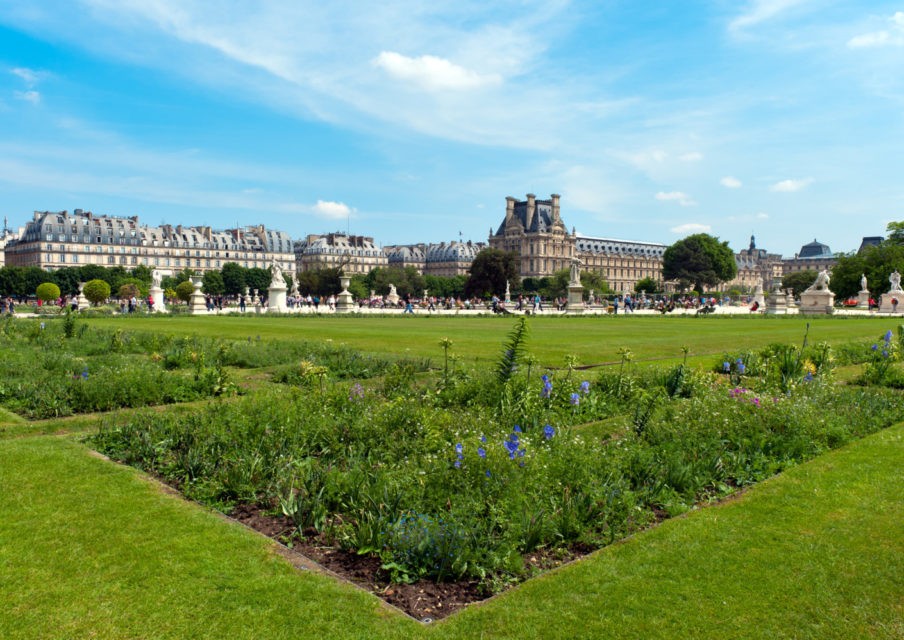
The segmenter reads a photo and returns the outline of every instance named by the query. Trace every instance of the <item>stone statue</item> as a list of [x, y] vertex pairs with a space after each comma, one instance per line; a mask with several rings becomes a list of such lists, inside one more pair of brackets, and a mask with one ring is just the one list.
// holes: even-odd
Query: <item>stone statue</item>
[[570, 284], [580, 284], [580, 268], [582, 263], [579, 259], [575, 258], [571, 260], [570, 273]]
[[508, 279], [506, 280], [505, 299], [506, 301], [510, 301], [510, 283]]
[[862, 274], [860, 279], [861, 291], [866, 291], [867, 289], [867, 279], [865, 275], [866, 274]]
[[754, 295], [762, 295], [763, 293], [763, 282], [762, 278], [759, 278], [756, 283], [754, 291]]
[[397, 290], [396, 289], [395, 285], [390, 283], [389, 287], [390, 289], [388, 296], [398, 298]]
[[829, 289], [830, 277], [827, 270], [823, 269], [818, 274], [815, 282], [805, 292], [816, 291], [828, 291]]
[[152, 272], [152, 282], [151, 287], [157, 289], [161, 288], [162, 276], [159, 270], [155, 269]]
[[890, 292], [902, 292], [901, 285], [901, 276], [897, 270], [896, 270], [890, 275], [889, 280], [891, 287]]
[[270, 269], [272, 276], [270, 287], [275, 288], [280, 287], [284, 288], [286, 284], [283, 276], [283, 272], [275, 257], [271, 259]]

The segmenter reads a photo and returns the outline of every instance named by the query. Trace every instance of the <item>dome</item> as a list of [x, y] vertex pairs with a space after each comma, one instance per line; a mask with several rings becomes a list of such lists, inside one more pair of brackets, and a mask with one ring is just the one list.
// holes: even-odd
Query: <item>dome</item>
[[798, 258], [831, 258], [832, 254], [830, 248], [826, 245], [815, 240], [813, 242], [803, 245], [798, 255]]

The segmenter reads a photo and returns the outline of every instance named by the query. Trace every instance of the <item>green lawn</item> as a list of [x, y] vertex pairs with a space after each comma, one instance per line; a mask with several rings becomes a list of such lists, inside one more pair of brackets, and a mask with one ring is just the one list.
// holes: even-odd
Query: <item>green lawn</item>
[[904, 453], [904, 426], [899, 425], [787, 472], [732, 500], [676, 519], [426, 628], [383, 606], [376, 598], [326, 576], [294, 569], [274, 552], [270, 542], [164, 491], [137, 472], [99, 459], [79, 444], [61, 437], [15, 438], [0, 441], [0, 638], [378, 638], [382, 637], [515, 638], [867, 638], [904, 637], [904, 480], [899, 472]]
[[[801, 345], [809, 322], [809, 342], [835, 343], [860, 339], [875, 339], [887, 330], [896, 328], [900, 322], [895, 319], [872, 317], [805, 318], [794, 316], [765, 318], [741, 316], [697, 317], [665, 316], [619, 316], [597, 317], [531, 317], [528, 348], [545, 366], [561, 366], [566, 356], [576, 354], [581, 365], [617, 362], [619, 349], [627, 347], [641, 360], [681, 358], [681, 345], [690, 347], [690, 355], [710, 359], [728, 351], [759, 348], [773, 342]], [[240, 339], [285, 340], [330, 340], [369, 352], [430, 357], [436, 361], [442, 357], [439, 340], [448, 336], [453, 342], [452, 353], [466, 361], [493, 361], [498, 357], [501, 344], [515, 323], [511, 317], [384, 316], [359, 317], [347, 316], [250, 317], [245, 316], [195, 317], [182, 315], [173, 317], [120, 317], [90, 319], [91, 324], [99, 326]]]

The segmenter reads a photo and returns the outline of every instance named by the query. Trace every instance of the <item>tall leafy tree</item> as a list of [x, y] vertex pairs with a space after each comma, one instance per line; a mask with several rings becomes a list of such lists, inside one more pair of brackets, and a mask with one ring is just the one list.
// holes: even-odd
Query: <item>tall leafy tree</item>
[[488, 248], [478, 253], [469, 270], [469, 276], [465, 286], [465, 295], [482, 297], [494, 294], [503, 295], [508, 280], [511, 290], [518, 290], [520, 286], [520, 276], [517, 253], [492, 248]]
[[737, 274], [737, 266], [734, 254], [726, 242], [720, 242], [718, 238], [704, 233], [692, 235], [678, 241], [666, 249], [663, 255], [663, 276], [665, 280], [677, 280], [685, 290], [688, 285], [693, 285], [694, 289], [702, 294], [706, 286], [713, 287], [723, 282], [733, 279]]
[[898, 245], [904, 245], [904, 221], [892, 221], [887, 224], [886, 231], [888, 235], [887, 238], [887, 242]]
[[792, 289], [796, 296], [805, 290], [815, 282], [818, 274], [815, 270], [810, 269], [786, 274], [782, 279], [782, 287]]
[[203, 278], [203, 292], [213, 295], [222, 295], [225, 291], [224, 279], [220, 271], [212, 270], [204, 273]]
[[225, 291], [227, 295], [237, 295], [243, 293], [246, 285], [245, 269], [237, 263], [233, 262], [228, 262], [223, 265], [221, 272]]
[[886, 241], [877, 246], [867, 248], [861, 252], [839, 257], [838, 261], [832, 270], [831, 289], [839, 298], [855, 297], [860, 289], [861, 275], [866, 275], [870, 292], [877, 299], [883, 293], [888, 291], [890, 286], [889, 276], [894, 271], [904, 272], [904, 244], [897, 244], [890, 241]]

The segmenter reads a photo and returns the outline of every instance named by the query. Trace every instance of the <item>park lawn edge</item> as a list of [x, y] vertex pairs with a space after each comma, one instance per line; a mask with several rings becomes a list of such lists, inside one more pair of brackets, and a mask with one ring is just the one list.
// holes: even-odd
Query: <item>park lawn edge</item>
[[0, 486], [16, 488], [0, 495], [0, 578], [8, 587], [0, 595], [0, 633], [3, 638], [348, 637], [552, 638], [595, 637], [792, 637], [796, 638], [901, 637], [904, 633], [902, 504], [899, 499], [904, 485], [897, 468], [904, 452], [904, 425], [900, 424], [789, 470], [734, 499], [672, 520], [428, 627], [384, 607], [377, 599], [332, 578], [296, 570], [275, 552], [273, 543], [217, 517], [207, 510], [162, 491], [137, 471], [100, 459], [70, 438], [31, 437], [0, 441]]

